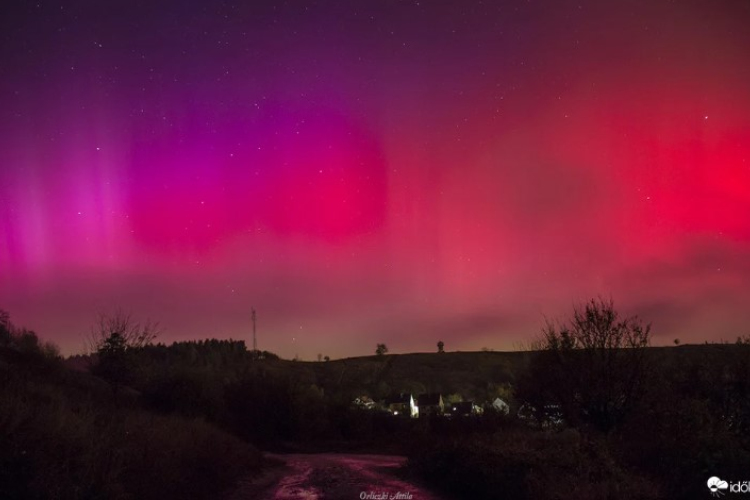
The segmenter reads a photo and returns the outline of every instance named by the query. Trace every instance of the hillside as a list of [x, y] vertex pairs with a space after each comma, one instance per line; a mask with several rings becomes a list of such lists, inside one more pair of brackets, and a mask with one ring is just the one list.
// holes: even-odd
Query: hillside
[[[225, 374], [245, 371], [288, 381], [298, 387], [314, 387], [321, 390], [328, 398], [345, 401], [364, 395], [379, 398], [403, 392], [417, 394], [436, 392], [446, 395], [460, 395], [464, 400], [484, 401], [507, 395], [522, 377], [535, 353], [531, 351], [501, 352], [476, 351], [472, 352], [417, 353], [376, 355], [346, 358], [321, 362], [315, 362], [279, 359], [272, 355], [262, 360], [254, 360], [246, 353], [231, 363], [211, 368], [211, 364], [204, 366], [204, 353], [188, 364], [193, 367]], [[699, 344], [647, 348], [648, 356], [662, 365], [675, 367], [695, 362], [716, 365], [737, 348], [734, 344]], [[67, 359], [66, 365], [75, 370], [84, 370], [90, 361], [83, 357]], [[157, 363], [158, 358], [148, 362]]]
[[528, 353], [518, 352], [449, 352], [445, 353], [418, 353], [350, 358], [322, 363], [305, 363], [316, 376], [317, 384], [325, 390], [349, 396], [367, 395], [378, 398], [397, 393], [406, 392], [417, 394], [432, 392], [461, 395], [464, 399], [485, 400], [494, 396], [500, 388], [514, 383], [516, 374], [522, 371], [528, 360]]
[[[97, 357], [74, 357], [64, 362], [51, 347], [41, 344], [33, 333], [13, 327], [7, 320], [0, 329], [0, 405], [10, 410], [0, 416], [0, 436], [7, 445], [0, 450], [0, 498], [43, 497], [46, 491], [60, 491], [59, 498], [77, 498], [78, 488], [91, 497], [124, 498], [214, 498], [217, 491], [232, 489], [240, 477], [258, 470], [264, 465], [257, 448], [280, 451], [353, 451], [409, 454], [410, 472], [427, 479], [441, 476], [444, 490], [463, 492], [467, 482], [473, 484], [476, 498], [492, 498], [497, 489], [522, 488], [517, 498], [541, 498], [537, 493], [570, 479], [570, 470], [581, 471], [592, 488], [613, 488], [622, 493], [607, 498], [651, 498], [640, 493], [685, 490], [678, 498], [689, 498], [689, 481], [710, 469], [738, 475], [750, 462], [746, 437], [750, 428], [750, 347], [747, 343], [691, 345], [647, 348], [642, 380], [627, 417], [603, 433], [580, 417], [594, 414], [577, 402], [597, 393], [598, 381], [614, 378], [608, 356], [627, 352], [611, 350], [596, 356], [580, 350], [570, 354], [563, 371], [539, 372], [557, 361], [538, 352], [460, 352], [395, 354], [313, 362], [282, 360], [267, 352], [259, 359], [240, 341], [213, 339], [146, 346], [126, 352], [125, 372], [118, 374], [96, 369]], [[559, 433], [520, 419], [487, 413], [482, 419], [403, 419], [351, 407], [353, 399], [365, 395], [378, 399], [399, 393], [441, 392], [447, 399], [484, 402], [500, 395], [512, 405], [549, 401], [550, 392], [575, 406], [567, 407], [572, 418]], [[673, 464], [668, 478], [655, 473], [664, 462]], [[501, 470], [521, 471], [512, 477], [495, 474]], [[122, 384], [119, 392], [111, 378], [117, 375]], [[546, 477], [534, 476], [538, 470], [550, 471]], [[586, 364], [593, 359], [605, 362], [597, 365]], [[576, 399], [565, 399], [567, 389]]]
[[138, 393], [128, 387], [114, 398], [111, 387], [103, 380], [88, 373], [69, 369], [53, 351], [44, 351], [34, 333], [10, 327], [0, 323], [0, 476], [0, 498], [52, 498], [69, 499], [88, 498], [129, 499], [172, 498], [195, 499], [214, 498], [223, 491], [234, 487], [237, 480], [260, 469], [262, 458], [257, 449], [200, 418], [196, 419], [152, 411], [142, 405]]
[[[352, 398], [363, 395], [379, 398], [402, 392], [417, 394], [429, 392], [438, 392], [444, 395], [458, 394], [466, 400], [485, 401], [500, 395], [506, 395], [522, 376], [535, 353], [530, 351], [506, 352], [471, 352], [419, 353], [393, 354], [347, 358], [322, 362], [310, 362], [286, 360], [261, 361], [263, 368], [278, 375], [283, 374], [302, 384], [315, 386], [323, 390], [329, 397]], [[647, 349], [648, 357], [663, 366], [677, 366], [695, 362], [715, 364], [738, 348], [733, 344], [698, 344], [692, 345], [653, 347]]]

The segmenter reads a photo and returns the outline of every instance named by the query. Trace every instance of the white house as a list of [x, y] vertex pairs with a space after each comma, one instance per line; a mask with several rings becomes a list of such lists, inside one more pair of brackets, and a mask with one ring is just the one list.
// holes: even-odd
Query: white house
[[508, 415], [510, 412], [510, 408], [508, 404], [503, 400], [498, 397], [492, 402], [492, 408], [496, 411], [505, 415]]
[[395, 415], [408, 416], [415, 418], [419, 416], [419, 410], [412, 395], [410, 394], [400, 394], [397, 396], [393, 396], [388, 398], [383, 402], [386, 409]]

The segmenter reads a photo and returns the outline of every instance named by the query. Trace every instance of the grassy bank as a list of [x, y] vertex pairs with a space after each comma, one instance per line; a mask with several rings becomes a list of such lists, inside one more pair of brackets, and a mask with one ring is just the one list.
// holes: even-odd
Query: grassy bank
[[86, 373], [75, 373], [63, 367], [60, 359], [33, 347], [38, 344], [26, 338], [27, 346], [20, 345], [21, 336], [7, 337], [0, 352], [0, 498], [29, 499], [161, 499], [170, 498], [193, 499], [217, 498], [224, 489], [231, 488], [239, 478], [260, 468], [261, 454], [249, 444], [201, 420], [172, 415], [158, 415], [140, 408], [135, 397], [124, 394], [115, 400], [108, 385]]
[[575, 498], [581, 500], [606, 499], [649, 499], [662, 498], [658, 487], [647, 478], [618, 464], [601, 443], [589, 440], [573, 429], [560, 432], [540, 431], [516, 426], [488, 435], [477, 435], [453, 439], [438, 439], [415, 447], [409, 454], [408, 469], [413, 475], [428, 480], [437, 487], [459, 498], [490, 499], [503, 498], [544, 500]]

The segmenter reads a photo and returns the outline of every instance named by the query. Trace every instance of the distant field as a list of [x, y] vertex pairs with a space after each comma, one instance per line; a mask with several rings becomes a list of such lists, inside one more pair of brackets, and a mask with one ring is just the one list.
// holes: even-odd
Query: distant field
[[[365, 356], [318, 362], [278, 360], [267, 363], [268, 369], [287, 373], [297, 380], [321, 388], [326, 392], [348, 397], [366, 394], [372, 397], [380, 397], [401, 392], [417, 394], [428, 392], [438, 392], [444, 395], [459, 394], [466, 400], [485, 401], [502, 394], [503, 389], [514, 386], [527, 367], [530, 359], [534, 356], [534, 351], [498, 352], [472, 352], [416, 353]], [[650, 355], [664, 363], [678, 363], [699, 359], [719, 361], [725, 354], [736, 347], [732, 344], [701, 344], [647, 348]]]

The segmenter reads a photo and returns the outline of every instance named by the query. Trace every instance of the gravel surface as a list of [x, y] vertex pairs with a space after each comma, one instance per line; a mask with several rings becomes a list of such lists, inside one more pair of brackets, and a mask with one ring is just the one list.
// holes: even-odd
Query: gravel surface
[[399, 476], [398, 471], [405, 461], [404, 457], [394, 456], [326, 453], [327, 454], [300, 454], [268, 455], [266, 456], [284, 463], [269, 470], [261, 476], [247, 480], [230, 496], [228, 500], [410, 500], [440, 500], [444, 498]]

